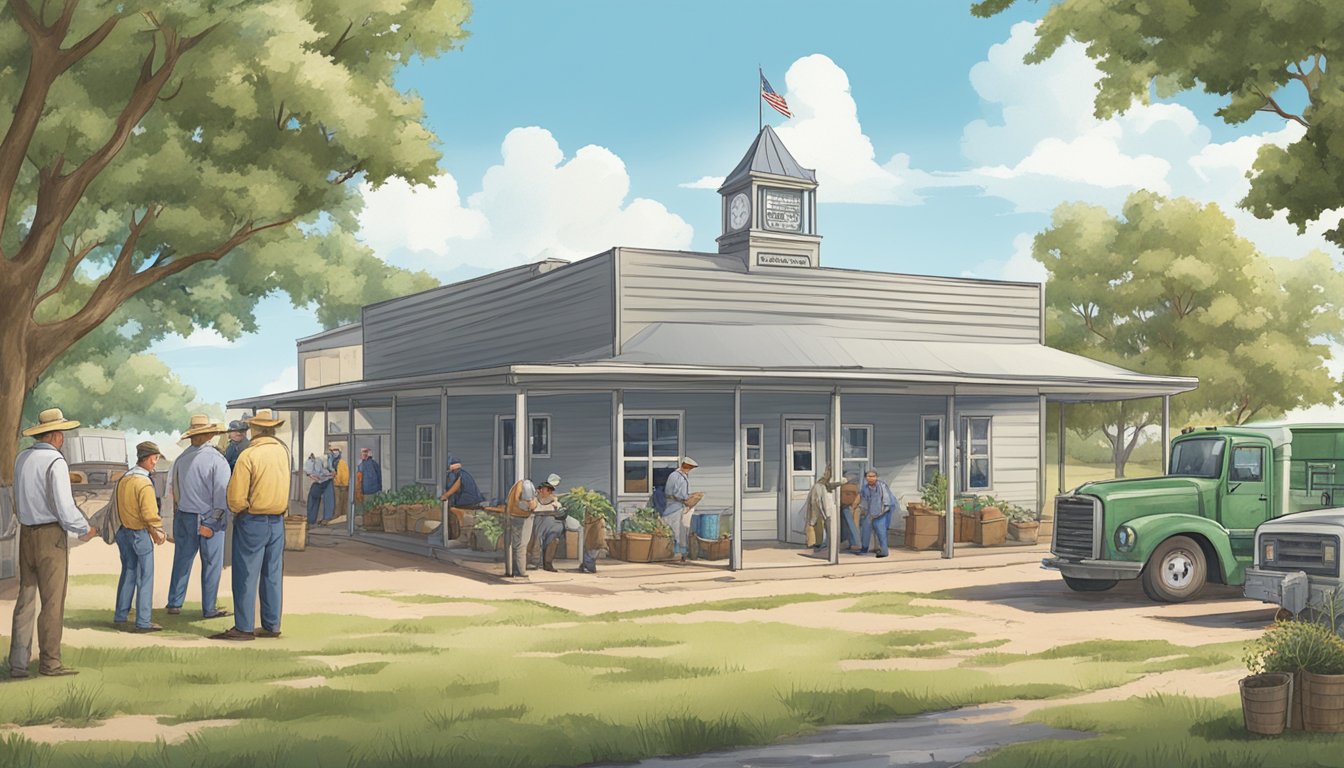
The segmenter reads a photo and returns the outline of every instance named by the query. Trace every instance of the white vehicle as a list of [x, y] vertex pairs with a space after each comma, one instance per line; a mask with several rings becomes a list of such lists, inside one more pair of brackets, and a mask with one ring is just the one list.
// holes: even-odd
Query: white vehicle
[[[1298, 513], [1266, 521], [1255, 532], [1253, 566], [1246, 571], [1244, 595], [1278, 605], [1294, 615], [1333, 612], [1344, 603], [1340, 566], [1341, 543], [1344, 539], [1344, 507], [1335, 507]], [[1336, 631], [1344, 630], [1344, 615], [1336, 620]]]

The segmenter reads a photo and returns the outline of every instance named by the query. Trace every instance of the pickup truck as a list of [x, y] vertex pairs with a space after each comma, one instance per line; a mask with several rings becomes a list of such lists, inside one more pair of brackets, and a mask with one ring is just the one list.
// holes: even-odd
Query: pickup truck
[[1341, 542], [1344, 538], [1344, 506], [1296, 514], [1265, 522], [1256, 530], [1254, 563], [1246, 572], [1244, 593], [1247, 597], [1278, 605], [1294, 615], [1330, 615], [1337, 631], [1344, 630], [1344, 584], [1340, 577]]
[[1125, 579], [1140, 579], [1147, 596], [1159, 602], [1181, 602], [1195, 598], [1209, 581], [1241, 586], [1252, 562], [1256, 527], [1268, 520], [1332, 506], [1336, 498], [1344, 499], [1344, 424], [1275, 423], [1186, 429], [1172, 441], [1170, 463], [1164, 476], [1087, 483], [1056, 499], [1052, 556], [1042, 561], [1043, 567], [1060, 571], [1067, 586], [1081, 592], [1105, 591]]

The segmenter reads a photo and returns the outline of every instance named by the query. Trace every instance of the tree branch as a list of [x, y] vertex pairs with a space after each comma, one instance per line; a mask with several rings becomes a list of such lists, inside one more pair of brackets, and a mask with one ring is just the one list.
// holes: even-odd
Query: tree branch
[[1256, 93], [1266, 100], [1265, 106], [1257, 109], [1258, 112], [1268, 112], [1276, 114], [1286, 119], [1292, 120], [1300, 124], [1305, 128], [1309, 128], [1310, 124], [1301, 116], [1284, 111], [1272, 96], [1265, 94], [1258, 87], [1254, 88]]
[[361, 160], [354, 165], [333, 179], [332, 183], [336, 185], [340, 185], [345, 183], [363, 170], [365, 161]]
[[103, 246], [103, 240], [93, 243], [80, 250], [77, 255], [74, 251], [74, 246], [77, 242], [77, 240], [67, 247], [68, 258], [62, 274], [55, 286], [38, 297], [33, 305], [35, 309], [47, 299], [61, 292], [69, 283], [78, 267], [93, 249]]
[[351, 20], [343, 33], [327, 54], [329, 58], [334, 57], [338, 49], [346, 42], [353, 27], [353, 20]]

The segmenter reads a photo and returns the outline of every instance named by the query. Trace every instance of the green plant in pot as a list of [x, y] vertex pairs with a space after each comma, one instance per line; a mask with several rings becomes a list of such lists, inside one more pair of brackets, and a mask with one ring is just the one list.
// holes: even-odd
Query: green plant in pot
[[1008, 521], [1008, 537], [1014, 540], [1026, 543], [1035, 543], [1038, 537], [1039, 523], [1033, 510], [1011, 503], [1005, 502], [1000, 505], [1000, 509]]
[[499, 515], [487, 513], [477, 515], [474, 527], [475, 535], [480, 538], [484, 538], [489, 544], [490, 550], [494, 549], [503, 533], [503, 525]]
[[616, 512], [609, 499], [601, 491], [590, 490], [580, 486], [575, 486], [559, 497], [559, 501], [565, 508], [568, 515], [584, 522], [596, 517], [602, 517], [605, 521], [607, 531], [616, 531]]
[[930, 509], [936, 512], [945, 511], [946, 507], [948, 488], [948, 478], [940, 472], [936, 472], [933, 476], [925, 485], [921, 498], [923, 503]]
[[[1243, 705], [1248, 729], [1265, 733], [1253, 726], [1250, 696], [1274, 694], [1276, 703], [1287, 697], [1292, 696], [1292, 711], [1285, 716], [1285, 722], [1314, 731], [1344, 732], [1344, 642], [1331, 627], [1312, 621], [1291, 619], [1278, 622], [1259, 638], [1247, 644], [1243, 658], [1251, 675], [1241, 682]], [[1274, 730], [1271, 721], [1267, 730]]]

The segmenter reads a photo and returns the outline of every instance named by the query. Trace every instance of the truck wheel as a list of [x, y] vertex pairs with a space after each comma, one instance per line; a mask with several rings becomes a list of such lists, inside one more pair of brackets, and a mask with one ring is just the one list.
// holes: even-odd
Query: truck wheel
[[1207, 565], [1203, 550], [1193, 539], [1183, 536], [1173, 536], [1159, 545], [1150, 558], [1142, 574], [1142, 584], [1145, 592], [1153, 601], [1174, 603], [1187, 601], [1196, 597], [1205, 586], [1207, 574]]
[[1118, 583], [1117, 580], [1095, 579], [1072, 577], [1065, 575], [1063, 577], [1065, 583], [1071, 590], [1079, 592], [1100, 592], [1108, 590], [1112, 588]]

